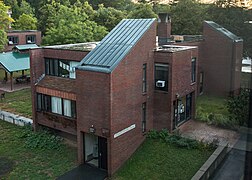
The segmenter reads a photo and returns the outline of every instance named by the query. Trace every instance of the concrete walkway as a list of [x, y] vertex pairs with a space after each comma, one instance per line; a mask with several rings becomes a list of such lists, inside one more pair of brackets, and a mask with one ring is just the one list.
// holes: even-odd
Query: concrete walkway
[[66, 173], [58, 178], [56, 179], [59, 180], [104, 180], [107, 176], [107, 172], [103, 170], [90, 166], [86, 164], [83, 164]]
[[232, 147], [236, 143], [240, 136], [240, 133], [237, 131], [226, 129], [221, 128], [213, 126], [208, 125], [205, 123], [197, 121], [191, 120], [186, 122], [181, 126], [179, 128], [180, 132], [182, 136], [187, 137], [201, 141], [207, 142], [211, 142], [214, 140], [219, 139], [217, 140], [221, 143], [225, 143], [226, 141], [229, 145], [229, 147]]
[[229, 153], [227, 157], [225, 159], [222, 164], [215, 173], [211, 179], [214, 180], [221, 180], [225, 179], [234, 180], [240, 180], [244, 178], [245, 165], [246, 161], [245, 156], [246, 158], [246, 153], [250, 152], [251, 154], [252, 150], [252, 140], [250, 137], [248, 140], [248, 136], [252, 136], [252, 132], [251, 130], [241, 129], [240, 133], [241, 133], [240, 137]]

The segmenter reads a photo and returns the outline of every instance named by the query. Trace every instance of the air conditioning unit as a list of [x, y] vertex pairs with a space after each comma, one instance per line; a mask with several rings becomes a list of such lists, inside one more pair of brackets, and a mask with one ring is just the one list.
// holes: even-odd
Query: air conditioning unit
[[159, 80], [157, 81], [156, 82], [156, 87], [165, 87], [165, 81]]
[[9, 45], [13, 45], [14, 44], [13, 41], [9, 41]]
[[31, 40], [28, 40], [27, 43], [31, 44], [32, 43]]

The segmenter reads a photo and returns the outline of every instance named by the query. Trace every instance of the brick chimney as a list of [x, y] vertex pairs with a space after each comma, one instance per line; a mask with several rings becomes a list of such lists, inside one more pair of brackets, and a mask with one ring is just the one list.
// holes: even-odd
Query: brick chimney
[[160, 42], [160, 40], [162, 41], [170, 37], [171, 35], [171, 19], [168, 13], [159, 13], [158, 16], [159, 16], [158, 21], [157, 35], [159, 39]]

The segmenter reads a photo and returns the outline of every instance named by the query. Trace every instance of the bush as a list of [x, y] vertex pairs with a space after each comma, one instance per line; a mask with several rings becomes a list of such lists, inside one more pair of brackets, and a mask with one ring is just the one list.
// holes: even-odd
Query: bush
[[59, 149], [62, 144], [63, 143], [61, 143], [63, 139], [60, 137], [52, 134], [45, 130], [42, 130], [38, 132], [33, 132], [31, 127], [29, 126], [25, 126], [22, 131], [22, 132], [18, 137], [25, 140], [24, 146], [27, 148], [33, 149], [37, 148], [38, 149]]
[[242, 89], [240, 94], [238, 96], [234, 96], [229, 99], [227, 103], [228, 112], [230, 113], [230, 119], [232, 119], [238, 123], [236, 124], [243, 125], [247, 125], [247, 121], [249, 117], [249, 91], [244, 89]]
[[175, 131], [175, 133], [171, 134], [168, 133], [168, 130], [164, 129], [160, 131], [152, 130], [147, 134], [147, 137], [153, 139], [158, 139], [163, 140], [167, 143], [169, 143], [175, 145], [175, 146], [190, 149], [202, 149], [200, 150], [211, 149], [216, 148], [217, 142], [212, 142], [204, 143], [203, 141], [199, 142], [199, 141], [183, 137], [181, 135], [179, 132], [180, 131]]

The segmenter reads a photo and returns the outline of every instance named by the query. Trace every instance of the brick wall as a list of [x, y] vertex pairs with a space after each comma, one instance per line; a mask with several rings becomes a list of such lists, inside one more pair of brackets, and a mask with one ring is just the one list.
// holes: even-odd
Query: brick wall
[[[145, 138], [144, 134], [142, 132], [142, 103], [146, 102], [147, 106], [147, 117], [146, 121], [147, 125], [147, 131], [153, 128], [153, 113], [152, 115], [153, 100], [153, 50], [155, 46], [156, 24], [153, 24], [138, 43], [134, 46], [130, 53], [125, 57], [111, 74], [111, 98], [112, 102], [111, 107], [111, 154], [110, 153], [111, 161], [109, 173], [114, 173], [133, 153], [139, 146]], [[142, 93], [142, 83], [143, 73], [142, 69], [145, 62], [147, 65], [147, 93]], [[116, 138], [112, 138], [114, 134], [134, 124], [136, 127], [128, 132]]]
[[17, 36], [18, 38], [18, 44], [12, 45], [7, 44], [4, 51], [11, 51], [14, 46], [19, 45], [25, 45], [27, 44], [26, 40], [26, 36], [29, 35], [34, 35], [36, 36], [36, 40], [35, 44], [39, 45], [37, 46], [41, 45], [41, 32], [39, 31], [22, 31], [18, 32], [12, 31], [14, 32], [7, 32], [7, 36]]
[[230, 94], [234, 90], [240, 87], [239, 77], [241, 72], [237, 68], [241, 67], [242, 46], [241, 42], [237, 43], [232, 40], [221, 33], [215, 30], [211, 27], [208, 24], [204, 23], [203, 28], [204, 43], [203, 44], [203, 51], [201, 61], [201, 66], [205, 74], [204, 85], [204, 93], [208, 94], [221, 95], [225, 96]]
[[[173, 101], [177, 100], [176, 94], [179, 94], [180, 97], [183, 97], [192, 92], [197, 93], [197, 78], [195, 83], [191, 83], [191, 63], [192, 57], [196, 57], [196, 71], [197, 73], [198, 61], [198, 48], [187, 50], [170, 53], [171, 52], [155, 52], [155, 63], [160, 63], [169, 64], [169, 77], [168, 92], [161, 91], [155, 90], [154, 95], [154, 113], [153, 111], [154, 118], [153, 120], [155, 129], [160, 130], [166, 128], [171, 131], [173, 127]], [[192, 105], [193, 117], [195, 112], [195, 96], [193, 96], [193, 101]]]

